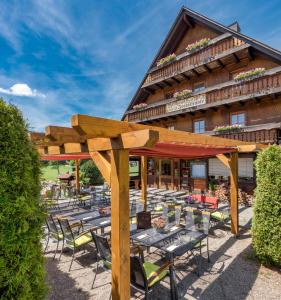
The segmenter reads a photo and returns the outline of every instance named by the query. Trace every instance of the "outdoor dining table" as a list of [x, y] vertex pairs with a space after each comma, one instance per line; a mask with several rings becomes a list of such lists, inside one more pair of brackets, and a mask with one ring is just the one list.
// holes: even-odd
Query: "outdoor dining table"
[[[159, 232], [154, 228], [147, 229], [140, 232], [131, 236], [131, 240], [135, 242], [140, 243], [147, 247], [149, 247], [154, 246], [154, 247], [162, 249], [163, 248], [158, 245], [162, 242], [169, 240], [174, 237], [181, 232], [185, 230], [182, 226], [177, 226], [173, 224], [169, 224], [168, 230], [163, 232]], [[178, 294], [176, 286], [175, 273], [173, 264], [172, 263], [169, 267], [170, 280], [171, 288], [171, 299], [173, 300], [177, 300], [178, 298]]]

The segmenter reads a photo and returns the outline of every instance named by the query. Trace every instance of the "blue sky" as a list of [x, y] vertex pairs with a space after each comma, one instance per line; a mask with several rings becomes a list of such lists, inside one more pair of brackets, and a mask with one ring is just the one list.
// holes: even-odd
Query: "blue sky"
[[125, 109], [174, 20], [181, 6], [184, 5], [226, 25], [236, 20], [241, 24], [242, 32], [281, 50], [281, 9], [280, 0], [260, 1], [262, 0], [190, 0], [186, 1], [168, 0], [71, 0], [63, 1], [55, 0], [19, 1], [1, 0], [0, 8], [0, 96], [20, 107], [28, 121], [32, 130], [43, 130], [46, 125], [69, 126], [70, 116], [77, 113], [120, 119]]

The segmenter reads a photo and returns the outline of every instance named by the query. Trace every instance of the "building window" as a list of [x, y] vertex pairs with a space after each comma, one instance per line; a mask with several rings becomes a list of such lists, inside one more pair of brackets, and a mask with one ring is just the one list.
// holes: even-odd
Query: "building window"
[[200, 82], [202, 83], [198, 83], [194, 84], [194, 87], [193, 92], [197, 92], [201, 91], [205, 89], [205, 85], [204, 82]]
[[196, 133], [204, 133], [205, 131], [205, 120], [197, 120], [193, 122], [193, 132]]
[[140, 174], [140, 167], [139, 160], [130, 160], [129, 163], [129, 176], [132, 177], [138, 177]]
[[191, 165], [191, 177], [197, 179], [202, 179], [206, 178], [206, 163], [204, 162], [192, 162]]
[[231, 114], [231, 125], [239, 125], [244, 126], [245, 124], [245, 113], [243, 112], [239, 113], [235, 113]]
[[161, 160], [161, 175], [166, 176], [171, 176], [171, 160]]

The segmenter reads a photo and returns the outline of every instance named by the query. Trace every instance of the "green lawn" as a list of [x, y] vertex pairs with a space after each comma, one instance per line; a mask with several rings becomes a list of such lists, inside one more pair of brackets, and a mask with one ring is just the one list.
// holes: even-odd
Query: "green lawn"
[[[42, 179], [45, 180], [50, 180], [54, 181], [56, 180], [58, 176], [58, 172], [56, 167], [50, 166], [45, 166], [41, 168], [42, 172]], [[68, 170], [71, 174], [72, 172], [72, 168], [66, 165], [60, 165], [59, 168], [59, 173], [62, 174], [66, 173]]]

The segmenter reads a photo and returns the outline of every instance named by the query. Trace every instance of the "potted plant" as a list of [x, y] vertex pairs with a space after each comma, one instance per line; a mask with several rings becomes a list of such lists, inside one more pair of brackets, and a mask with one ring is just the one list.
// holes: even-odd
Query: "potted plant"
[[175, 92], [174, 94], [174, 97], [178, 99], [183, 99], [189, 96], [192, 92], [193, 91], [189, 89], [185, 89], [179, 92]]
[[165, 221], [163, 217], [159, 217], [159, 218], [154, 219], [152, 223], [153, 227], [155, 228], [157, 232], [161, 233], [165, 232], [166, 221]]
[[176, 54], [172, 53], [174, 54], [167, 55], [169, 56], [164, 57], [157, 61], [156, 65], [158, 66], [156, 67], [162, 66], [167, 63], [172, 61], [175, 60], [176, 56]]
[[188, 45], [186, 48], [187, 51], [191, 53], [199, 49], [201, 49], [205, 47], [209, 44], [210, 40], [210, 38], [204, 38], [200, 40]]
[[235, 124], [235, 125], [218, 126], [215, 127], [213, 131], [217, 134], [226, 133], [233, 133], [240, 132], [242, 130], [243, 126], [239, 124]]
[[265, 68], [256, 68], [245, 72], [241, 72], [237, 74], [234, 76], [234, 80], [239, 82], [249, 80], [260, 77], [261, 76], [265, 73]]
[[133, 106], [133, 110], [141, 110], [145, 108], [146, 108], [147, 104], [145, 103], [141, 103]]

